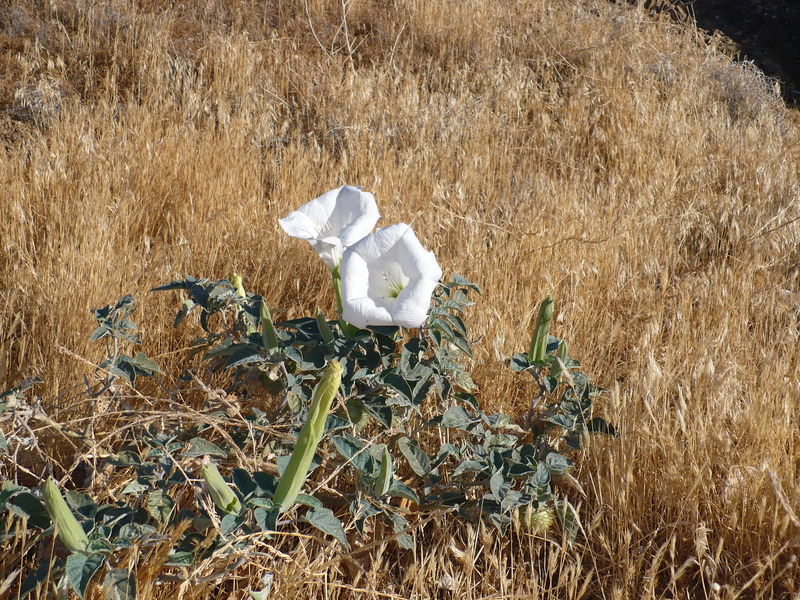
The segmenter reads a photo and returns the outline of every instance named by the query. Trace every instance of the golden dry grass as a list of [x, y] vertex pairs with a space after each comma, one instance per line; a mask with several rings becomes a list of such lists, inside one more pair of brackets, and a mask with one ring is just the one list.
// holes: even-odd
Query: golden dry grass
[[[473, 364], [486, 406], [522, 415], [530, 391], [502, 370], [502, 359], [526, 346], [534, 302], [551, 292], [557, 303], [556, 333], [610, 393], [603, 409], [624, 433], [616, 440], [595, 440], [579, 462], [584, 536], [574, 548], [513, 535], [506, 540], [456, 523], [431, 523], [418, 532], [419, 548], [406, 554], [383, 544], [345, 561], [328, 544], [290, 540], [268, 561], [253, 560], [231, 572], [224, 586], [196, 586], [185, 597], [242, 597], [266, 569], [275, 572], [274, 598], [797, 598], [800, 572], [795, 557], [800, 538], [800, 396], [798, 337], [800, 333], [800, 121], [753, 66], [734, 64], [691, 27], [634, 7], [595, 0], [411, 0], [291, 1], [211, 0], [200, 2], [57, 1], [6, 3], [0, 9], [0, 380], [7, 388], [25, 374], [40, 374], [44, 406], [75, 382], [100, 355], [88, 342], [92, 309], [130, 292], [138, 297], [146, 351], [171, 373], [193, 331], [171, 329], [174, 299], [145, 292], [155, 285], [190, 274], [221, 278], [241, 271], [250, 289], [264, 294], [280, 319], [334, 308], [326, 271], [307, 246], [282, 235], [276, 218], [339, 183], [357, 184], [374, 193], [385, 216], [381, 223], [409, 220], [448, 273], [458, 272], [480, 283], [486, 292], [467, 319], [478, 342]], [[157, 587], [141, 572], [149, 596], [174, 598], [179, 588]]]

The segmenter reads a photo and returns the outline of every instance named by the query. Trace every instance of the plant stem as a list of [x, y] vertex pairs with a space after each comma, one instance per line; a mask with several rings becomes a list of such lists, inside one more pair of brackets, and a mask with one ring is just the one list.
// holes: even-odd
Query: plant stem
[[331, 273], [337, 304], [337, 312], [339, 316], [339, 322], [342, 332], [348, 339], [352, 339], [358, 331], [359, 329], [342, 319], [342, 312], [343, 310], [341, 292], [341, 277], [338, 266]]

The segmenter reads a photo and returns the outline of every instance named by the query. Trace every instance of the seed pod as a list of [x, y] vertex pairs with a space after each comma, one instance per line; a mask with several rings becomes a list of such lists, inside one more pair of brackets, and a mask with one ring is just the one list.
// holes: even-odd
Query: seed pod
[[542, 362], [546, 354], [547, 345], [550, 326], [554, 310], [554, 302], [552, 296], [548, 295], [546, 299], [542, 301], [539, 310], [535, 328], [531, 341], [529, 353], [529, 359], [531, 363]]
[[559, 345], [557, 350], [556, 355], [565, 365], [568, 357], [568, 349], [566, 341], [562, 341]]
[[46, 508], [51, 518], [55, 522], [59, 537], [71, 552], [85, 552], [89, 543], [88, 537], [65, 501], [52, 477], [49, 477], [43, 487], [43, 495]]
[[367, 423], [369, 419], [369, 416], [362, 403], [358, 400], [348, 400], [345, 405], [348, 417], [355, 427], [356, 431], [361, 430]]
[[242, 507], [238, 497], [228, 484], [225, 481], [219, 472], [215, 464], [209, 463], [201, 466], [201, 472], [208, 488], [210, 494], [217, 508], [224, 512], [237, 514], [241, 511]]
[[308, 417], [299, 434], [298, 439], [287, 466], [280, 480], [273, 499], [274, 504], [280, 506], [282, 512], [288, 510], [294, 503], [305, 481], [316, 449], [324, 433], [325, 423], [332, 403], [339, 389], [343, 368], [340, 362], [334, 359], [330, 361], [325, 373], [314, 389]]
[[552, 509], [545, 508], [541, 508], [535, 511], [531, 511], [530, 517], [528, 519], [530, 530], [533, 534], [538, 534], [546, 532], [551, 527], [555, 521], [555, 516]]

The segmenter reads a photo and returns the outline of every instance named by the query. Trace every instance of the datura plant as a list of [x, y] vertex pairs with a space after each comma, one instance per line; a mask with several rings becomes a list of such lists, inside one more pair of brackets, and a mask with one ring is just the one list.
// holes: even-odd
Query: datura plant
[[[180, 375], [171, 379], [145, 353], [132, 351], [142, 340], [131, 317], [138, 304], [130, 294], [94, 313], [97, 325], [90, 339], [107, 348], [86, 390], [87, 397], [138, 402], [144, 394], [128, 391], [150, 378], [170, 393], [158, 418], [131, 422], [110, 440], [96, 471], [120, 485], [100, 499], [74, 489], [63, 496], [51, 478], [33, 489], [10, 482], [30, 478], [6, 459], [30, 448], [30, 432], [22, 421], [7, 418], [26, 408], [25, 391], [40, 380], [25, 382], [0, 395], [0, 422], [13, 424], [8, 432], [0, 431], [0, 458], [13, 474], [0, 488], [0, 515], [7, 519], [0, 543], [14, 543], [16, 532], [24, 528], [26, 555], [19, 564], [32, 566], [44, 556], [51, 556], [24, 576], [20, 597], [53, 579], [59, 591], [71, 586], [81, 598], [97, 595], [90, 589], [105, 570], [102, 586], [136, 597], [136, 574], [149, 556], [164, 557], [164, 567], [225, 574], [234, 557], [256, 555], [288, 528], [305, 537], [312, 527], [335, 539], [342, 548], [373, 543], [375, 535], [409, 550], [429, 519], [465, 519], [493, 525], [502, 534], [515, 524], [520, 534], [571, 543], [583, 531], [574, 501], [583, 491], [572, 474], [573, 461], [589, 433], [616, 435], [614, 427], [594, 413], [594, 401], [602, 392], [568, 354], [567, 343], [551, 334], [556, 305], [550, 295], [541, 303], [529, 343], [506, 363], [511, 370], [533, 378], [529, 408], [522, 416], [482, 411], [476, 385], [467, 369], [473, 346], [464, 318], [481, 288], [455, 273], [443, 280], [441, 266], [405, 222], [371, 232], [379, 217], [374, 198], [353, 185], [331, 190], [279, 221], [286, 233], [310, 242], [331, 272], [340, 316], [329, 320], [320, 308], [314, 315], [282, 321], [274, 318], [263, 295], [250, 293], [239, 274], [220, 281], [187, 277], [153, 289], [182, 293], [173, 326], [199, 327]], [[197, 398], [197, 385], [204, 385], [207, 405], [202, 412], [179, 409], [181, 399]], [[81, 437], [76, 425], [58, 423], [59, 430], [72, 439]], [[56, 534], [69, 553], [48, 551]]]

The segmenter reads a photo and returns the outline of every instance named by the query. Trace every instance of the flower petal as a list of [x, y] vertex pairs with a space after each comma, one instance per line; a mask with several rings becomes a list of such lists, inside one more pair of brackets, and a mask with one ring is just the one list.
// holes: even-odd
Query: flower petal
[[278, 221], [288, 235], [309, 241], [331, 271], [340, 264], [344, 247], [353, 244], [368, 234], [380, 217], [373, 195], [362, 191], [359, 187], [346, 185], [327, 192], [297, 209]]
[[317, 223], [310, 218], [305, 213], [298, 210], [288, 214], [285, 218], [279, 219], [279, 223], [284, 230], [289, 236], [302, 239], [316, 239], [319, 235], [320, 229]]
[[391, 312], [394, 323], [407, 328], [415, 328], [420, 326], [426, 319], [430, 303], [430, 298], [439, 281], [423, 279], [411, 283], [403, 289], [397, 297]]

